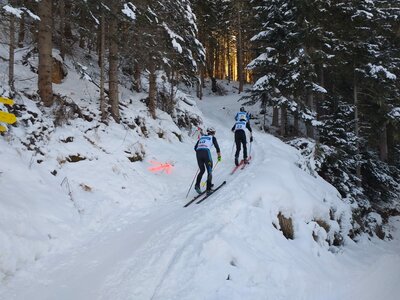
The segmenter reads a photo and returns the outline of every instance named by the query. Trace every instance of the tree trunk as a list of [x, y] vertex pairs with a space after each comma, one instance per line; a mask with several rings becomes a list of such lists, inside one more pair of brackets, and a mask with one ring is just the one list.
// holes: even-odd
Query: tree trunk
[[140, 66], [138, 62], [134, 62], [134, 88], [137, 93], [138, 91], [138, 93], [142, 91], [141, 80], [141, 71]]
[[395, 164], [399, 159], [397, 158], [396, 160], [395, 150], [395, 146], [396, 142], [395, 139], [395, 135], [399, 133], [398, 132], [392, 124], [388, 123], [386, 126], [387, 136], [388, 157], [388, 162], [391, 164]]
[[206, 72], [206, 68], [205, 66], [201, 66], [200, 73], [200, 77], [201, 85], [203, 89], [206, 87], [205, 80], [206, 74], [205, 76]]
[[206, 62], [208, 77], [211, 78], [215, 76], [214, 73], [214, 66], [215, 60], [214, 62], [215, 54], [215, 46], [211, 41], [209, 44], [209, 50], [206, 54], [207, 57]]
[[[63, 34], [66, 40], [72, 40], [73, 36], [72, 31], [71, 21], [70, 23], [71, 18], [65, 18], [64, 31], [64, 33]], [[72, 12], [72, 1], [67, 1], [63, 3], [65, 4], [65, 16], [70, 16]]]
[[196, 87], [196, 95], [199, 100], [202, 100], [203, 95], [203, 91], [201, 75], [197, 78]]
[[237, 44], [237, 70], [239, 85], [239, 94], [244, 91], [243, 90], [244, 83], [243, 64], [243, 47], [242, 34], [241, 13], [242, 13], [241, 9], [241, 1], [238, 1], [239, 5], [238, 10], [238, 26], [237, 31], [238, 29]]
[[296, 113], [294, 117], [294, 133], [293, 131], [294, 136], [299, 136], [299, 131], [300, 133], [299, 126], [299, 117]]
[[270, 125], [277, 127], [279, 127], [279, 108], [275, 107], [273, 107], [273, 109], [272, 124]]
[[155, 105], [157, 92], [156, 81], [155, 67], [155, 63], [153, 58], [151, 54], [150, 53], [149, 68], [149, 94], [148, 107], [150, 114], [154, 120], [155, 118], [156, 120], [156, 109]]
[[19, 24], [18, 37], [18, 47], [21, 48], [24, 46], [25, 32], [25, 18], [23, 13], [20, 18]]
[[382, 126], [379, 138], [379, 142], [380, 158], [381, 161], [386, 162], [388, 161], [388, 146], [387, 131], [387, 127], [386, 123]]
[[215, 73], [215, 77], [221, 79], [220, 64], [221, 66], [220, 57], [221, 49], [219, 41], [217, 41], [215, 56], [215, 70], [214, 68]]
[[217, 81], [215, 77], [211, 77], [211, 89], [213, 93], [216, 93], [218, 90]]
[[65, 48], [66, 50], [65, 43], [65, 0], [59, 0], [59, 9], [60, 17], [59, 15], [60, 21], [60, 55], [64, 61], [65, 55]]
[[263, 116], [263, 129], [266, 133], [267, 129], [266, 121], [267, 113], [267, 98], [265, 94], [262, 94], [262, 109], [264, 113]]
[[[325, 93], [321, 93], [320, 100], [317, 104], [317, 108], [316, 109], [318, 116], [320, 116], [322, 112], [321, 105], [321, 104], [325, 102]], [[325, 76], [323, 64], [321, 64], [320, 67], [320, 86], [324, 88], [325, 88]]]
[[112, 13], [109, 22], [109, 84], [109, 99], [111, 107], [111, 115], [118, 124], [120, 121], [119, 109], [118, 86], [118, 46], [117, 42], [118, 30], [118, 21], [116, 17], [118, 6], [115, 2], [111, 7]]
[[14, 74], [14, 66], [15, 58], [14, 60], [15, 48], [15, 16], [11, 14], [10, 18], [10, 22], [9, 43], [9, 65], [8, 82], [10, 89], [13, 93], [15, 92], [14, 79], [15, 81]]
[[359, 179], [359, 181], [357, 184], [360, 188], [362, 184], [361, 169], [361, 167], [359, 163], [359, 157], [360, 153], [359, 144], [359, 125], [358, 104], [358, 88], [356, 79], [356, 75], [354, 73], [354, 85], [353, 89], [354, 111], [355, 131], [356, 141], [356, 156], [357, 154], [356, 162], [357, 166], [356, 167], [356, 175]]
[[167, 103], [167, 108], [166, 112], [171, 116], [173, 115], [174, 111], [174, 105], [175, 91], [176, 81], [177, 83], [176, 77], [178, 77], [177, 71], [176, 73], [173, 68], [171, 71], [170, 87], [170, 91], [168, 97], [168, 99], [166, 99]]
[[40, 20], [39, 24], [38, 37], [39, 60], [38, 71], [38, 88], [40, 97], [44, 105], [48, 107], [53, 104], [52, 77], [52, 0], [41, 0], [38, 5], [38, 9]]
[[[314, 98], [312, 93], [311, 90], [307, 96], [307, 106], [312, 112], [314, 109]], [[308, 122], [306, 125], [307, 137], [313, 139], [314, 139], [314, 129], [313, 125]]]
[[280, 133], [282, 137], [286, 137], [287, 135], [287, 111], [286, 107], [282, 107], [281, 110], [281, 118], [280, 129]]
[[227, 77], [228, 75], [228, 81], [230, 84], [232, 73], [232, 69], [230, 57], [230, 48], [229, 35], [228, 32], [226, 36], [227, 42], [227, 50], [226, 57], [228, 72]]
[[101, 120], [104, 121], [107, 119], [106, 107], [105, 92], [104, 94], [105, 78], [104, 62], [105, 54], [105, 18], [103, 9], [102, 7], [101, 20], [101, 24], [100, 45], [99, 57], [100, 73], [100, 102]]

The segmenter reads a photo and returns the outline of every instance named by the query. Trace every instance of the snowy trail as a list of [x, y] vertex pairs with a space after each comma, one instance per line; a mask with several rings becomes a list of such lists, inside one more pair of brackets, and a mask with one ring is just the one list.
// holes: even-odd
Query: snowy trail
[[[15, 299], [92, 299], [102, 298], [107, 299], [110, 292], [118, 294], [117, 290], [122, 280], [118, 274], [125, 273], [124, 266], [136, 266], [137, 272], [142, 272], [152, 260], [156, 260], [166, 249], [170, 248], [169, 241], [176, 231], [181, 231], [185, 241], [184, 246], [192, 245], [193, 241], [200, 232], [206, 232], [205, 228], [197, 226], [198, 222], [193, 222], [192, 211], [198, 211], [194, 204], [192, 210], [182, 210], [183, 202], [173, 199], [164, 201], [168, 204], [175, 202], [173, 206], [167, 205], [151, 212], [151, 216], [139, 219], [135, 222], [119, 221], [120, 229], [112, 230], [101, 235], [94, 236], [83, 245], [76, 248], [71, 252], [60, 254], [40, 260], [28, 273], [21, 272], [14, 283], [15, 289], [11, 289], [6, 296]], [[149, 272], [149, 278], [140, 276], [147, 287], [150, 282], [154, 282], [154, 296], [156, 296], [158, 287], [162, 284], [162, 278], [167, 276], [168, 270], [178, 255], [179, 251], [174, 246], [170, 257], [166, 259], [166, 270], [160, 273], [160, 278]], [[219, 166], [220, 175], [213, 182], [228, 175], [230, 171]], [[124, 216], [128, 219], [132, 216], [128, 213]], [[133, 280], [136, 286], [141, 280]], [[159, 241], [166, 236], [164, 244]], [[196, 225], [190, 231], [191, 223]], [[177, 242], [182, 245], [181, 236]], [[116, 290], [112, 289], [113, 284], [117, 286]], [[182, 200], [184, 198], [182, 191], [180, 191]], [[188, 199], [193, 196], [193, 189]], [[225, 142], [220, 147], [227, 146]], [[192, 159], [194, 153], [189, 153]], [[214, 196], [216, 201], [219, 195]], [[209, 234], [213, 235], [212, 230]]]
[[[379, 299], [378, 295], [385, 295], [385, 299], [393, 299], [399, 289], [395, 283], [400, 281], [400, 270], [399, 243], [388, 244], [380, 241], [375, 248], [368, 244], [369, 252], [360, 252], [361, 247], [357, 245], [348, 247], [345, 254], [333, 254], [314, 242], [308, 230], [312, 221], [309, 216], [324, 210], [309, 199], [323, 197], [330, 201], [335, 192], [320, 179], [305, 175], [294, 163], [298, 158], [297, 152], [271, 136], [255, 132], [255, 140], [252, 151], [253, 159], [248, 167], [230, 176], [233, 165], [232, 145], [233, 135], [230, 130], [234, 122], [233, 117], [239, 106], [236, 95], [227, 97], [209, 97], [197, 103], [203, 112], [206, 126], [211, 125], [216, 128], [223, 159], [214, 173], [214, 184], [227, 180], [227, 185], [200, 205], [193, 204], [187, 208], [182, 207], [194, 193], [185, 200], [187, 178], [171, 188], [170, 196], [147, 213], [141, 214], [127, 211], [110, 230], [91, 236], [81, 245], [74, 247], [72, 252], [57, 254], [40, 260], [26, 272], [22, 270], [10, 284], [4, 299], [28, 299], [32, 300], [61, 299], [119, 299], [180, 299], [322, 299]], [[272, 225], [279, 211], [296, 214], [311, 222], [310, 224], [296, 223], [297, 239], [290, 241], [286, 240]], [[176, 153], [187, 161], [194, 160], [193, 151]], [[389, 280], [391, 286], [386, 288], [372, 282]], [[353, 279], [357, 280], [356, 285], [351, 284]]]
[[[18, 278], [20, 286], [9, 299], [96, 299], [99, 297], [98, 292], [99, 288], [104, 285], [104, 281], [107, 274], [111, 274], [117, 271], [126, 260], [135, 255], [136, 251], [148, 240], [153, 232], [157, 232], [163, 225], [172, 221], [173, 217], [170, 210], [163, 208], [154, 212], [153, 218], [149, 220], [142, 220], [126, 225], [118, 231], [112, 231], [99, 236], [99, 235], [94, 236], [83, 245], [76, 248], [71, 252], [44, 259], [38, 262], [38, 266], [31, 270], [32, 274], [21, 274], [23, 278]], [[32, 282], [34, 277], [36, 282]], [[129, 218], [129, 214], [125, 217]]]

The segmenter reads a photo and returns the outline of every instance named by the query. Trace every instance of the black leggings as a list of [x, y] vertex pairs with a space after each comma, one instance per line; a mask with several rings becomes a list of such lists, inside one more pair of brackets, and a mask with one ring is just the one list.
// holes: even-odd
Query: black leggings
[[200, 171], [197, 177], [196, 184], [196, 186], [200, 186], [200, 183], [203, 175], [206, 169], [208, 174], [207, 179], [207, 190], [211, 190], [212, 180], [212, 173], [213, 163], [212, 161], [210, 152], [207, 150], [202, 150], [204, 149], [200, 150], [197, 150], [196, 153], [197, 160]]
[[241, 150], [241, 145], [243, 145], [243, 158], [246, 159], [247, 159], [247, 146], [246, 135], [244, 130], [238, 130], [236, 131], [235, 132], [235, 137], [236, 149], [235, 158], [238, 158]]

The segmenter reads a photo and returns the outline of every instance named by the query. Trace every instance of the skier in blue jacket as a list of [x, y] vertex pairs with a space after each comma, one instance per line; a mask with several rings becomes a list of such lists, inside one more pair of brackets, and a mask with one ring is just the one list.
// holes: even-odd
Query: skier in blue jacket
[[246, 112], [244, 107], [242, 107], [244, 106], [240, 107], [240, 111], [236, 114], [235, 119], [235, 121], [239, 121], [241, 118], [241, 116], [245, 116], [248, 122], [249, 120], [250, 122], [250, 114]]
[[213, 163], [211, 154], [210, 150], [214, 144], [218, 157], [218, 161], [221, 161], [221, 155], [219, 146], [217, 140], [214, 135], [215, 135], [215, 129], [210, 126], [207, 130], [207, 134], [200, 137], [195, 146], [194, 149], [196, 152], [196, 156], [198, 164], [200, 171], [197, 177], [195, 188], [196, 192], [200, 194], [201, 193], [200, 184], [203, 174], [207, 168], [207, 183], [206, 192], [209, 193], [212, 191], [212, 175]]
[[247, 128], [250, 132], [250, 142], [254, 141], [253, 140], [252, 134], [252, 130], [248, 121], [246, 115], [242, 114], [239, 119], [233, 126], [231, 130], [234, 132], [235, 136], [236, 149], [235, 156], [235, 165], [238, 166], [239, 164], [239, 160], [238, 160], [241, 149], [241, 145], [243, 145], [243, 157], [244, 163], [247, 163], [247, 143], [245, 129]]

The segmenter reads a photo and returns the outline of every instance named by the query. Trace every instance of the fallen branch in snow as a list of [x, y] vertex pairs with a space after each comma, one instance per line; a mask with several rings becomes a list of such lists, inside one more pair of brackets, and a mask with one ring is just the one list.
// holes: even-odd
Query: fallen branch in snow
[[73, 202], [74, 206], [77, 210], [80, 215], [84, 212], [84, 210], [79, 208], [77, 204], [74, 200], [71, 188], [67, 177], [65, 177], [62, 181], [60, 185], [61, 186], [65, 185], [66, 188], [68, 192], [68, 196], [69, 196], [71, 201]]

